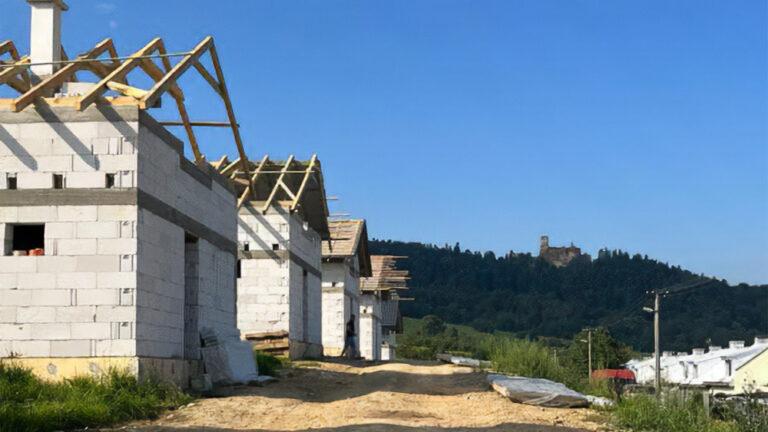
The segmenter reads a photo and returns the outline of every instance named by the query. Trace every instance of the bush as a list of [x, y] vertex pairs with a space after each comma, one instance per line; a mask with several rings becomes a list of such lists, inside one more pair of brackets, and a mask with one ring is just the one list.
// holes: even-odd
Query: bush
[[634, 395], [623, 400], [612, 410], [611, 417], [616, 426], [634, 431], [653, 432], [734, 432], [738, 431], [737, 426], [733, 423], [714, 420], [710, 419], [704, 410], [701, 400], [694, 398], [686, 400], [681, 400], [671, 397], [666, 397], [658, 401], [654, 396], [644, 395]]
[[191, 398], [172, 385], [151, 379], [139, 381], [125, 371], [111, 370], [98, 378], [79, 377], [58, 382], [50, 382], [39, 379], [29, 370], [13, 364], [0, 362], [0, 432], [44, 431], [109, 425], [133, 419], [154, 418], [163, 411], [188, 402]]
[[286, 359], [279, 358], [263, 352], [254, 350], [254, 357], [257, 363], [260, 375], [275, 376], [279, 371], [287, 366], [288, 360]]
[[489, 342], [490, 359], [497, 371], [526, 377], [543, 378], [558, 382], [564, 383], [568, 381], [568, 376], [565, 369], [558, 365], [549, 348], [539, 343], [523, 339], [495, 338]]

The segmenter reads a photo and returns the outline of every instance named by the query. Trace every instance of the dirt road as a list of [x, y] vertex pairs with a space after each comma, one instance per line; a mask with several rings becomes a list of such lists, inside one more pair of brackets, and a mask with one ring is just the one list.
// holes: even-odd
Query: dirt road
[[583, 409], [548, 409], [516, 404], [489, 390], [483, 374], [473, 372], [469, 369], [448, 365], [422, 365], [395, 363], [364, 367], [322, 362], [306, 363], [291, 371], [278, 382], [264, 387], [250, 387], [239, 389], [230, 397], [205, 399], [166, 415], [157, 421], [133, 423], [126, 430], [168, 432], [186, 430], [217, 431], [317, 431], [372, 432], [384, 431], [405, 432], [428, 431], [484, 431], [556, 432], [601, 430], [599, 425], [588, 421], [591, 411]]

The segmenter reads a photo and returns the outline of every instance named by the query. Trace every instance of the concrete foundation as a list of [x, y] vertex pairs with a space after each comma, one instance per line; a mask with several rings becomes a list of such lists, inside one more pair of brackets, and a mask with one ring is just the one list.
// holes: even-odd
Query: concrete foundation
[[[56, 371], [48, 377], [66, 377], [107, 363], [128, 364], [137, 373], [153, 368], [176, 377], [186, 375], [191, 368], [179, 366], [199, 359], [197, 331], [204, 326], [216, 328], [221, 334], [237, 335], [235, 316], [236, 214], [234, 194], [223, 178], [206, 167], [199, 168], [183, 157], [183, 143], [138, 108], [91, 106], [82, 113], [68, 108], [29, 108], [20, 113], [0, 112], [0, 302], [0, 356], [19, 356], [36, 370], [51, 364]], [[43, 256], [11, 256], [13, 249], [39, 245], [45, 251]], [[41, 226], [42, 237], [30, 235], [24, 226]]]

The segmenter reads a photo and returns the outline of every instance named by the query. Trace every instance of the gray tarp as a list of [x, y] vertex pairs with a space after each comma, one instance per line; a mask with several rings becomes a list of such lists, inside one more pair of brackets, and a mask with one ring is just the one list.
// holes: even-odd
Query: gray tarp
[[493, 388], [499, 393], [515, 402], [548, 407], [589, 407], [589, 402], [585, 396], [559, 383], [544, 379], [502, 375], [498, 374], [489, 374], [487, 379]]

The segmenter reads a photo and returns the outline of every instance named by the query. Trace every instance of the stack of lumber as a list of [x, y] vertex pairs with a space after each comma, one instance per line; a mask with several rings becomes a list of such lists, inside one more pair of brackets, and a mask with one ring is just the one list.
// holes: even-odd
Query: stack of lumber
[[289, 351], [289, 335], [287, 331], [279, 331], [275, 332], [251, 333], [245, 334], [245, 339], [249, 341], [256, 350], [268, 353], [272, 355], [288, 355]]

